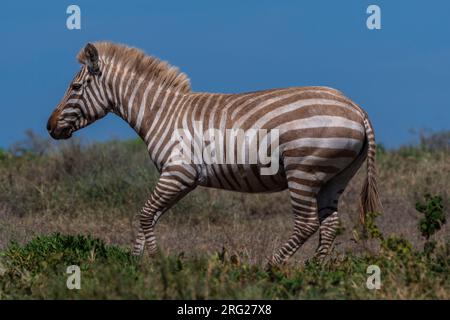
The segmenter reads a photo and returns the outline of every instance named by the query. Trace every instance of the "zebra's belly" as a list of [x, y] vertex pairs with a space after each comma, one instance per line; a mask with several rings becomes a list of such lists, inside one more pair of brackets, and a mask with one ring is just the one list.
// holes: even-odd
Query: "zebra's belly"
[[268, 171], [257, 165], [218, 164], [212, 164], [208, 165], [204, 164], [201, 169], [203, 174], [199, 180], [199, 185], [207, 187], [229, 190], [254, 193], [271, 192], [275, 192], [285, 190], [287, 187], [287, 182], [283, 167], [281, 165], [275, 172], [275, 167]]

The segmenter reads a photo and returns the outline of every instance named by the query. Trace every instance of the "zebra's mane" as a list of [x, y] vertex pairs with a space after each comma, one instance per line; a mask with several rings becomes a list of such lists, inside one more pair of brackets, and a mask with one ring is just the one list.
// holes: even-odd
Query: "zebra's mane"
[[[155, 81], [167, 88], [173, 88], [178, 90], [183, 93], [187, 93], [191, 91], [189, 78], [176, 67], [172, 66], [166, 62], [152, 56], [146, 54], [141, 50], [124, 45], [107, 42], [95, 42], [94, 45], [97, 49], [100, 58], [107, 62], [114, 61], [126, 67], [129, 71], [144, 77], [146, 79]], [[85, 64], [85, 59], [84, 48], [77, 54], [77, 60], [81, 63]]]

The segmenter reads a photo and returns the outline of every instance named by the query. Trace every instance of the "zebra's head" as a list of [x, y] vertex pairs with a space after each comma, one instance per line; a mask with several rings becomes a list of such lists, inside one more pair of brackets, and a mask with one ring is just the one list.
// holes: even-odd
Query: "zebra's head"
[[83, 50], [81, 57], [82, 67], [75, 77], [72, 81], [61, 102], [53, 112], [50, 117], [47, 124], [47, 129], [50, 135], [55, 139], [67, 139], [71, 137], [72, 133], [105, 116], [110, 109], [109, 103], [107, 102], [101, 82], [101, 63], [97, 49], [93, 44], [88, 43]]

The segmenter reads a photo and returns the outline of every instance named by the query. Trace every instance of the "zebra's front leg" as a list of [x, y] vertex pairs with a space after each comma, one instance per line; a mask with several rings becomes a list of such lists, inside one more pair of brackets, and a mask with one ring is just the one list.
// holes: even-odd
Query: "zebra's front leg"
[[138, 234], [135, 241], [133, 252], [134, 255], [141, 255], [146, 245], [148, 252], [151, 255], [155, 254], [157, 250], [156, 240], [154, 232], [155, 225], [164, 212], [165, 212], [188, 193], [195, 188], [195, 179], [183, 180], [177, 175], [173, 174], [173, 170], [169, 172], [163, 172], [154, 190], [142, 209], [140, 215], [140, 224]]
[[135, 239], [133, 249], [133, 255], [141, 255], [143, 252], [145, 245], [145, 238], [143, 230], [139, 221], [139, 228], [138, 233]]
[[[133, 250], [133, 255], [141, 255], [143, 252], [145, 247], [146, 241], [146, 239], [143, 227], [143, 223], [142, 219], [144, 215], [141, 211], [140, 217], [139, 228], [138, 233], [135, 239]], [[155, 215], [144, 217], [145, 221], [144, 220], [144, 224], [148, 222], [152, 221], [150, 229], [152, 229], [150, 231], [153, 235], [153, 239], [155, 239], [154, 234], [154, 227], [157, 221], [157, 218], [161, 216], [163, 212], [157, 212], [157, 214]], [[153, 247], [149, 247], [149, 251], [150, 255], [154, 254], [156, 251], [156, 242]], [[146, 208], [148, 201], [142, 210], [143, 212], [145, 208], [145, 206]]]

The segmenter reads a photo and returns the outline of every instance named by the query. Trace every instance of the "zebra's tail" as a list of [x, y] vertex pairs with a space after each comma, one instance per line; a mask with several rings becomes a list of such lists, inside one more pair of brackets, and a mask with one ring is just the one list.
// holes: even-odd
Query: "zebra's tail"
[[360, 197], [360, 219], [362, 224], [365, 225], [365, 220], [367, 213], [372, 212], [381, 212], [382, 208], [382, 205], [380, 201], [379, 196], [377, 184], [377, 173], [375, 161], [376, 149], [375, 138], [373, 128], [367, 116], [366, 116], [364, 120], [364, 124], [365, 128], [367, 141], [368, 145], [367, 154], [367, 176], [364, 182]]

